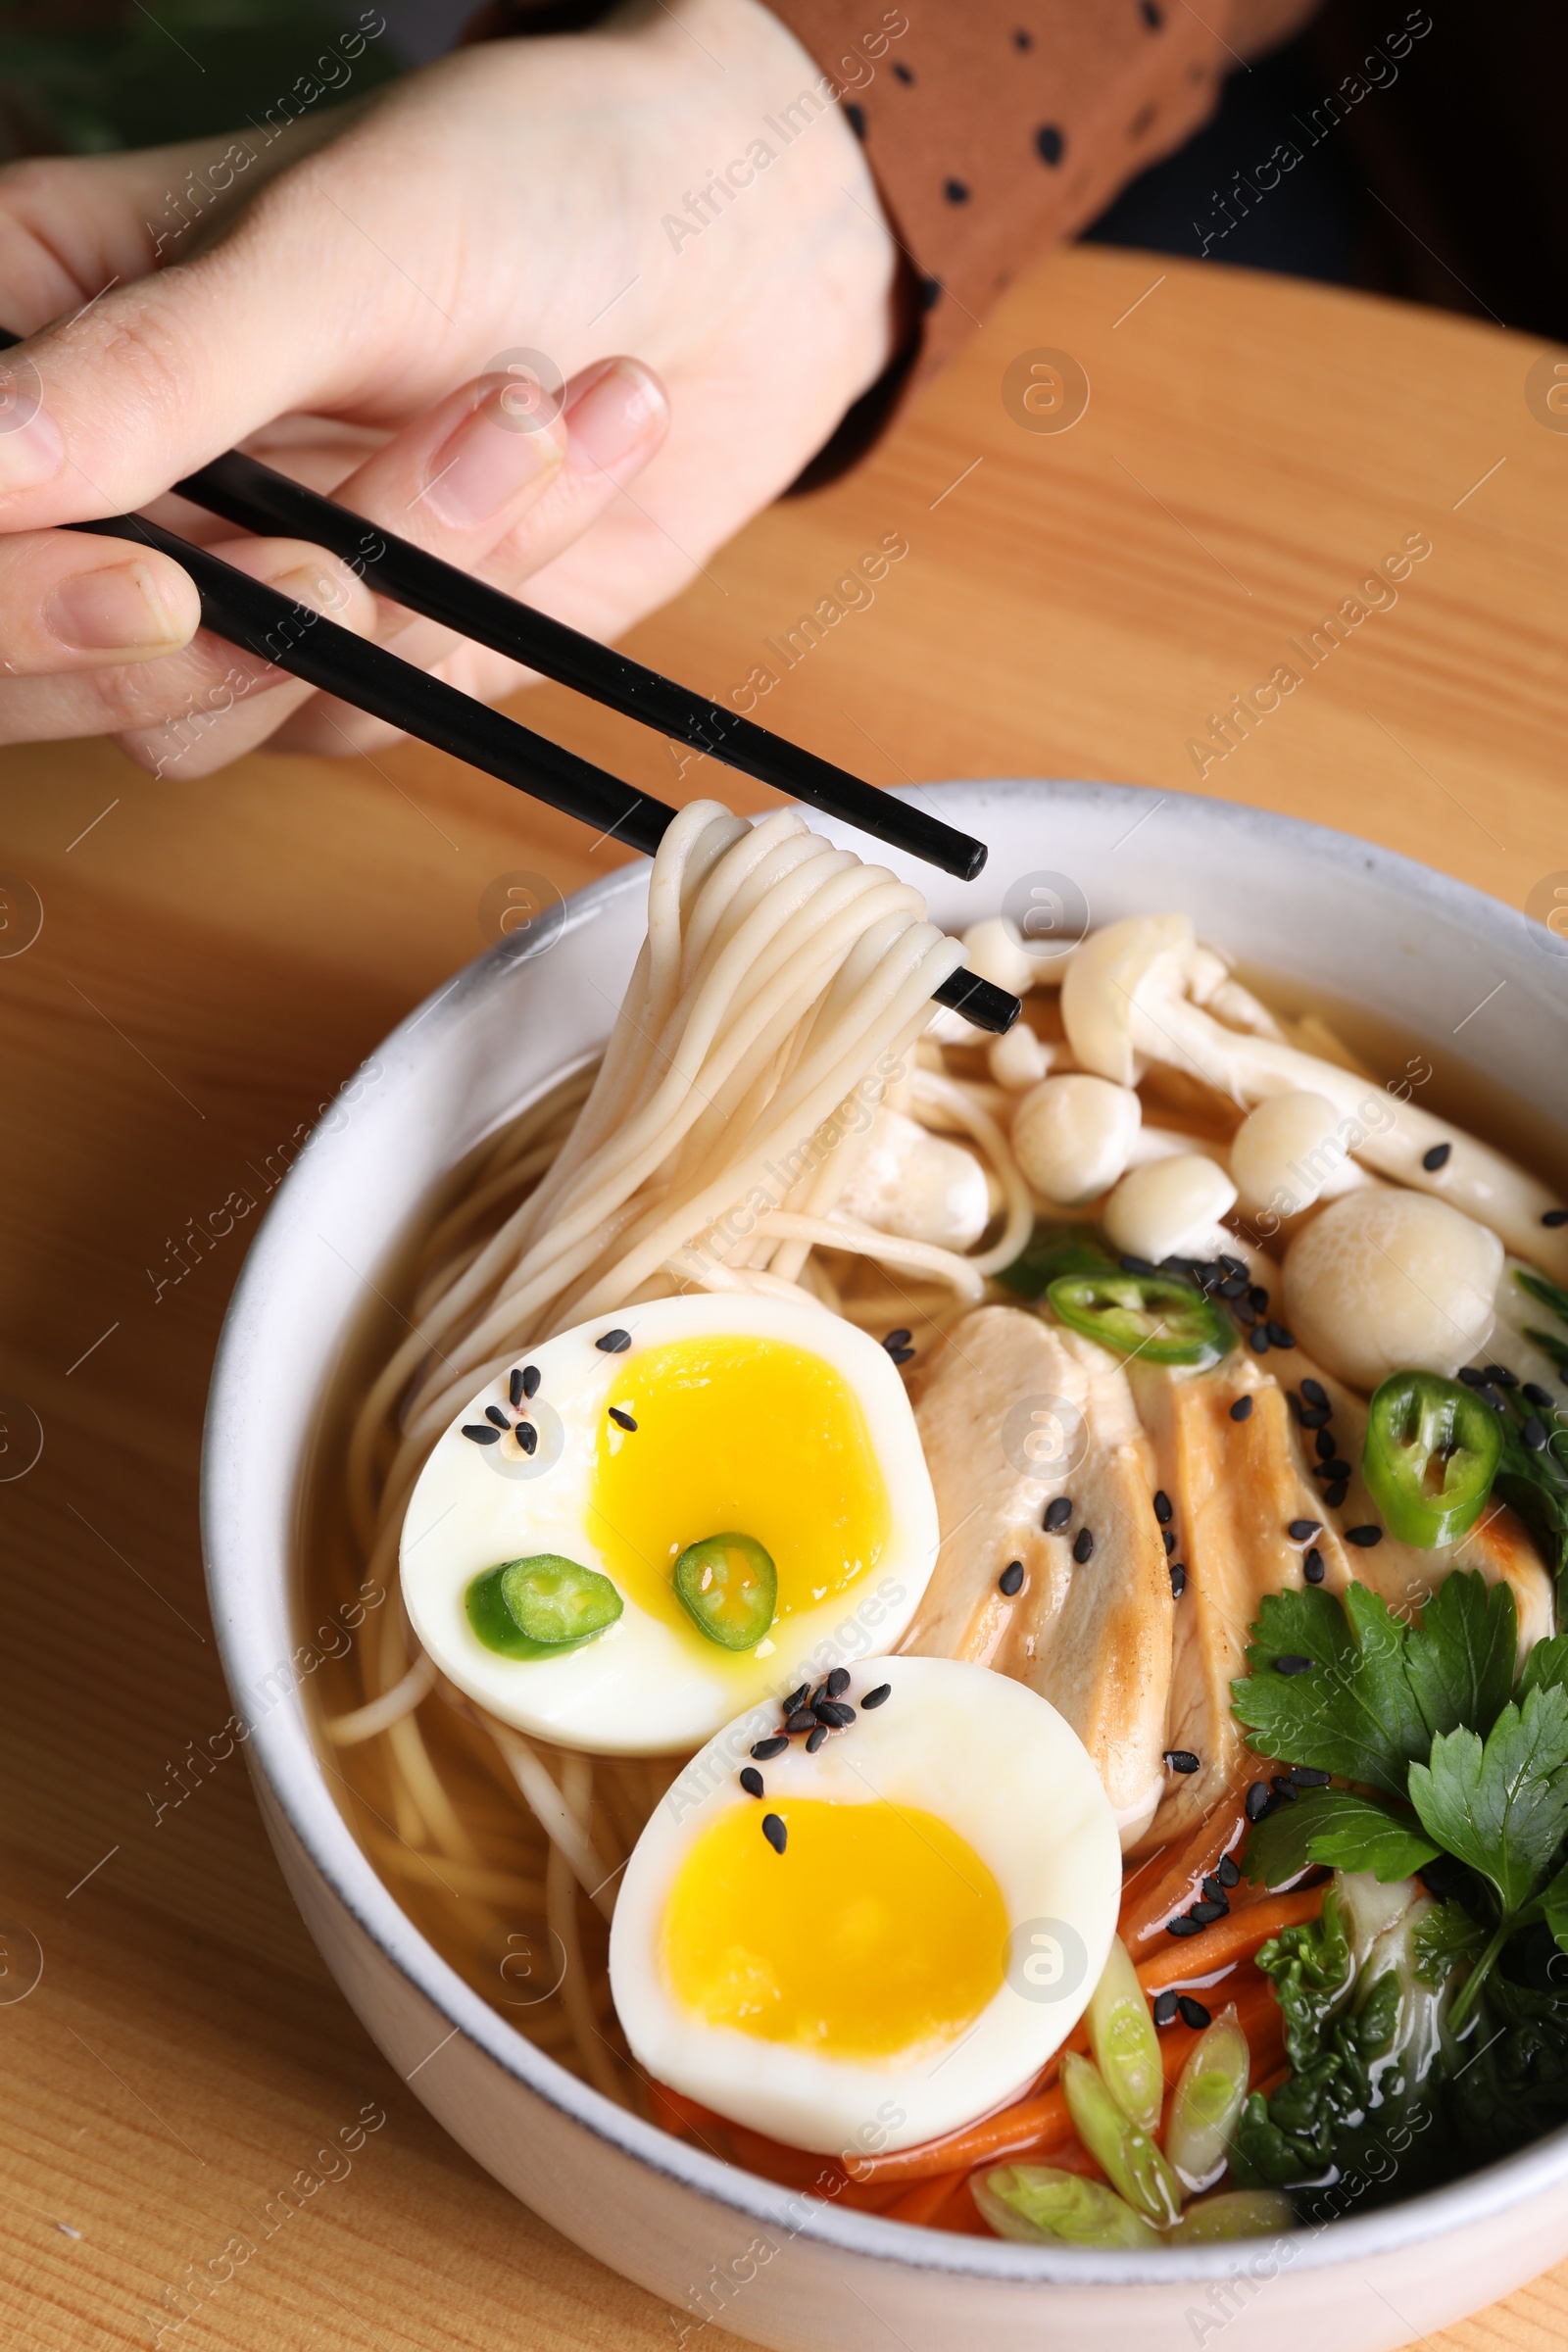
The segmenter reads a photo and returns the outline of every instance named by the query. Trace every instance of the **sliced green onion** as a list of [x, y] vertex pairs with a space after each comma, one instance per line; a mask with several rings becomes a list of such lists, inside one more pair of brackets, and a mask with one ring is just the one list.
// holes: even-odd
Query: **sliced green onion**
[[1037, 1223], [1023, 1252], [994, 1278], [1005, 1288], [1031, 1300], [1042, 1298], [1053, 1280], [1069, 1275], [1116, 1271], [1120, 1263], [1098, 1228], [1089, 1223]]
[[1210, 2186], [1224, 2172], [1233, 2132], [1247, 2098], [1250, 2062], [1249, 2045], [1232, 2004], [1200, 2035], [1189, 2055], [1174, 2091], [1164, 2144], [1166, 2156], [1188, 2192], [1197, 2192]]
[[1119, 1937], [1113, 1937], [1104, 1967], [1090, 2004], [1088, 2018], [1093, 2053], [1107, 2089], [1127, 2118], [1149, 2132], [1158, 2131], [1164, 2091], [1161, 2052], [1149, 2006], [1132, 1961]]
[[750, 1649], [766, 1635], [775, 1617], [778, 1579], [773, 1561], [761, 1545], [745, 1534], [725, 1533], [707, 1538], [687, 1547], [678, 1557], [673, 1571], [675, 1592], [700, 1631], [711, 1642], [734, 1652]]
[[542, 1554], [506, 1562], [471, 1581], [465, 1595], [468, 1621], [480, 1642], [499, 1654], [520, 1660], [564, 1654], [597, 1636], [621, 1616], [624, 1603], [610, 1578], [560, 1555]]
[[1370, 1402], [1362, 1463], [1364, 1479], [1392, 1536], [1414, 1546], [1427, 1548], [1456, 1543], [1477, 1521], [1492, 1488], [1503, 1443], [1497, 1414], [1469, 1388], [1425, 1371], [1400, 1371], [1382, 1382]]
[[1152, 2136], [1123, 2114], [1093, 2062], [1073, 2051], [1063, 2056], [1060, 2079], [1069, 2112], [1077, 2133], [1115, 2188], [1137, 2212], [1159, 2227], [1169, 2227], [1181, 2213], [1182, 2185]]
[[1141, 2247], [1160, 2244], [1159, 2235], [1142, 2216], [1104, 2184], [1075, 2174], [1045, 2166], [1025, 2164], [1000, 2168], [972, 2181], [971, 2192], [982, 2217], [999, 2235], [1017, 2241], [1058, 2243], [1102, 2247]]
[[1135, 1354], [1147, 1362], [1207, 1366], [1218, 1362], [1236, 1344], [1232, 1325], [1200, 1291], [1178, 1279], [1108, 1271], [1066, 1275], [1050, 1282], [1047, 1295], [1060, 1322], [1127, 1357]]
[[1279, 2190], [1232, 2190], [1207, 2197], [1186, 2207], [1172, 2243], [1209, 2242], [1274, 2234], [1295, 2226], [1297, 2218], [1289, 2197]]

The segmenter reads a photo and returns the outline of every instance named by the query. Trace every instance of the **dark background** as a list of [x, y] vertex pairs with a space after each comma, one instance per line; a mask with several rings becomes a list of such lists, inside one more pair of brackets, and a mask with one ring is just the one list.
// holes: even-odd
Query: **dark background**
[[[1568, 341], [1568, 184], [1560, 163], [1568, 83], [1568, 11], [1559, 0], [1429, 0], [1433, 28], [1399, 63], [1396, 82], [1371, 91], [1269, 195], [1226, 230], [1217, 198], [1267, 159], [1283, 139], [1306, 149], [1311, 114], [1407, 16], [1403, 0], [1332, 0], [1290, 46], [1231, 74], [1218, 116], [1183, 149], [1134, 181], [1088, 234], [1095, 239], [1353, 285], [1484, 318], [1541, 336]], [[0, 157], [112, 150], [228, 129], [272, 106], [331, 36], [357, 20], [355, 0], [160, 0], [154, 15], [126, 0], [0, 0]], [[389, 30], [356, 64], [355, 93], [447, 48], [472, 8], [472, 0], [379, 0]]]

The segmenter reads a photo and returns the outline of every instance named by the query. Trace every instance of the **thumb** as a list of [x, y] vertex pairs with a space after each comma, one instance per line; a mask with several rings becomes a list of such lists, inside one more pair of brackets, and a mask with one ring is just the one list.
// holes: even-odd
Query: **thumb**
[[282, 413], [338, 404], [378, 372], [386, 330], [396, 332], [401, 304], [366, 307], [350, 328], [352, 305], [342, 298], [335, 229], [314, 213], [309, 235], [297, 235], [296, 203], [270, 189], [222, 242], [197, 260], [109, 292], [77, 317], [49, 327], [0, 358], [0, 530], [28, 529], [132, 510]]

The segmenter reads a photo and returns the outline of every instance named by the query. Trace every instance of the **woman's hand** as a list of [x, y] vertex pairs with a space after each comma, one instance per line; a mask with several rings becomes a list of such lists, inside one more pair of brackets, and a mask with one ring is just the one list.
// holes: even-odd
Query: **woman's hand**
[[[672, 593], [819, 448], [889, 358], [895, 251], [855, 138], [796, 40], [756, 0], [688, 0], [571, 37], [503, 42], [460, 53], [363, 106], [292, 128], [234, 176], [232, 190], [157, 256], [170, 191], [212, 173], [228, 141], [91, 161], [23, 165], [0, 174], [0, 324], [39, 334], [10, 360], [14, 397], [0, 417], [0, 741], [111, 731], [145, 765], [202, 774], [274, 733], [285, 747], [339, 752], [373, 745], [390, 730], [201, 634], [192, 583], [166, 558], [47, 526], [139, 507], [235, 442], [439, 555], [604, 637]], [[334, 558], [296, 542], [235, 538], [176, 501], [149, 509], [257, 575], [464, 687], [493, 700], [524, 676], [512, 664], [379, 601]], [[732, 163], [725, 195], [687, 204]]]

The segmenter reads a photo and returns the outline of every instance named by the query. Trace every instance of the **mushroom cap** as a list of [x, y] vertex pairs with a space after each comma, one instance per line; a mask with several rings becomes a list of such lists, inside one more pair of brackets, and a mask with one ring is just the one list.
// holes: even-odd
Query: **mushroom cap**
[[961, 936], [968, 969], [997, 986], [1020, 997], [1027, 994], [1051, 968], [1027, 953], [1014, 926], [1001, 915], [986, 918], [970, 926]]
[[853, 1170], [838, 1204], [847, 1213], [888, 1235], [960, 1250], [968, 1250], [981, 1236], [992, 1213], [986, 1169], [966, 1147], [930, 1132], [913, 1119], [884, 1106], [877, 1112], [864, 1150]]
[[1193, 1152], [1158, 1158], [1126, 1173], [1106, 1201], [1102, 1222], [1108, 1238], [1117, 1250], [1157, 1264], [1166, 1257], [1208, 1254], [1217, 1223], [1236, 1201], [1236, 1189], [1224, 1169], [1213, 1158]]
[[1292, 1240], [1284, 1261], [1285, 1304], [1291, 1328], [1306, 1350], [1347, 1383], [1368, 1393], [1394, 1371], [1418, 1368], [1450, 1377], [1486, 1341], [1493, 1327], [1494, 1294], [1503, 1259], [1502, 1244], [1494, 1233], [1446, 1202], [1415, 1191], [1382, 1187], [1351, 1192], [1335, 1200]]
[[1097, 1199], [1123, 1175], [1131, 1143], [1141, 1124], [1142, 1106], [1136, 1092], [1098, 1076], [1075, 1072], [1045, 1078], [1023, 1097], [1014, 1115], [1011, 1138], [1014, 1153], [1029, 1184], [1041, 1198], [1057, 1204], [1075, 1205]]
[[1085, 1068], [1127, 1088], [1136, 1083], [1142, 1069], [1133, 1039], [1133, 1015], [1140, 989], [1152, 981], [1157, 997], [1182, 993], [1185, 970], [1196, 945], [1193, 921], [1184, 913], [1124, 917], [1091, 934], [1076, 950], [1062, 984], [1061, 1008], [1064, 1027], [1076, 1060]]
[[1339, 1114], [1334, 1103], [1323, 1094], [1300, 1091], [1267, 1097], [1245, 1118], [1231, 1142], [1231, 1170], [1243, 1206], [1250, 1210], [1270, 1210], [1282, 1217], [1294, 1215], [1312, 1205], [1333, 1176], [1343, 1168], [1348, 1153], [1337, 1134]]

